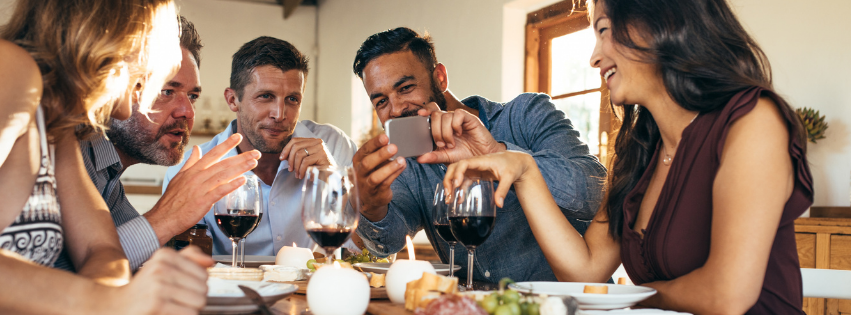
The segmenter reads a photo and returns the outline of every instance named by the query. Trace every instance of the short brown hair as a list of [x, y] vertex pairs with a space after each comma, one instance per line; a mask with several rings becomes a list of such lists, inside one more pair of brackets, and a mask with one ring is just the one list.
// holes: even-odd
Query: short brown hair
[[291, 70], [300, 70], [306, 77], [308, 73], [308, 58], [287, 41], [267, 36], [261, 36], [245, 44], [233, 55], [231, 76], [230, 77], [230, 87], [235, 90], [238, 99], [242, 99], [244, 86], [248, 85], [251, 79], [250, 74], [258, 67], [266, 65], [271, 65], [285, 72]]
[[180, 39], [180, 44], [181, 48], [187, 49], [194, 58], [197, 66], [200, 68], [201, 57], [200, 56], [200, 51], [203, 46], [199, 35], [193, 23], [181, 15], [178, 17], [181, 30]]

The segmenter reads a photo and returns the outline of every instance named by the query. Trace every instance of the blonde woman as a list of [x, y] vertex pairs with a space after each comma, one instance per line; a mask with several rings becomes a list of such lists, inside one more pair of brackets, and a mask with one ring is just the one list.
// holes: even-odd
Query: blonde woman
[[[124, 119], [130, 116], [131, 103], [138, 103], [143, 110], [149, 107], [180, 62], [177, 18], [173, 2], [165, 0], [19, 0], [11, 21], [2, 28], [0, 43], [0, 173], [0, 265], [0, 313], [29, 314], [194, 314], [205, 305], [206, 273], [203, 267], [211, 265], [213, 261], [195, 248], [178, 253], [167, 249], [158, 251], [131, 280], [128, 264], [106, 205], [97, 193], [84, 168], [77, 139], [89, 132], [101, 132], [108, 117]], [[230, 139], [230, 147], [208, 153], [202, 160], [197, 153], [191, 155], [183, 170], [190, 173], [209, 166], [240, 141], [239, 137]], [[69, 253], [78, 275], [49, 268], [63, 249]], [[229, 191], [241, 184], [243, 180], [219, 175], [217, 191]], [[232, 159], [233, 164], [250, 165], [255, 155], [247, 154]]]

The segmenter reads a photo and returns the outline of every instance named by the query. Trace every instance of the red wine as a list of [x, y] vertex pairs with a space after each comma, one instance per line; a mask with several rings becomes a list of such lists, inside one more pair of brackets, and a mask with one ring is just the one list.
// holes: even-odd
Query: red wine
[[228, 211], [236, 214], [214, 214], [217, 224], [225, 235], [232, 238], [244, 238], [254, 230], [262, 218], [262, 213], [257, 215], [252, 214], [248, 215], [239, 215], [245, 212], [238, 210]]
[[449, 243], [453, 243], [457, 241], [455, 237], [452, 233], [449, 224], [435, 224], [435, 228], [439, 236], [445, 241]]
[[327, 248], [337, 248], [343, 245], [347, 241], [351, 234], [352, 230], [349, 228], [342, 229], [334, 228], [320, 228], [316, 229], [312, 229], [306, 230], [311, 237], [320, 247]]
[[449, 217], [451, 231], [457, 240], [467, 247], [475, 247], [481, 245], [488, 237], [492, 232], [495, 220], [495, 216], [471, 216], [467, 217]]

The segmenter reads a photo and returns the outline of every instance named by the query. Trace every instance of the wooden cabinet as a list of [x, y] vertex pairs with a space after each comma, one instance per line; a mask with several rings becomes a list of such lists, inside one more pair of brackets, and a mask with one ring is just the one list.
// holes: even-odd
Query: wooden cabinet
[[[800, 218], [795, 221], [796, 239], [800, 263], [802, 268], [834, 269], [851, 270], [851, 218]], [[809, 315], [817, 315], [828, 314], [832, 315], [851, 314], [851, 300], [824, 299], [818, 298], [804, 298], [803, 309]]]

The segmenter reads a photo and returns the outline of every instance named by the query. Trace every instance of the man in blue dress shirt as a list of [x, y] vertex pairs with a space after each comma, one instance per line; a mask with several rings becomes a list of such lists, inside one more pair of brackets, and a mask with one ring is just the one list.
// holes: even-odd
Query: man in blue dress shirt
[[[314, 244], [302, 225], [300, 204], [302, 183], [308, 166], [350, 165], [357, 146], [342, 130], [330, 125], [316, 123], [308, 120], [298, 121], [308, 72], [308, 59], [287, 41], [265, 36], [255, 39], [243, 45], [233, 56], [230, 87], [225, 90], [225, 97], [229, 107], [238, 116], [227, 129], [199, 147], [205, 153], [235, 133], [243, 134], [243, 141], [224, 158], [255, 149], [263, 153], [255, 169], [245, 173], [257, 175], [261, 182], [264, 214], [258, 226], [246, 239], [245, 255], [275, 255], [281, 247], [294, 245], [312, 248]], [[213, 239], [213, 254], [231, 254], [231, 241], [218, 229], [212, 208], [201, 220], [209, 226], [208, 231]], [[168, 168], [163, 186], [164, 190], [183, 164]]]
[[[589, 151], [587, 145], [578, 139], [579, 134], [561, 111], [556, 110], [548, 95], [525, 92], [507, 103], [493, 102], [477, 95], [459, 99], [448, 90], [448, 72], [443, 64], [438, 62], [430, 38], [404, 27], [373, 34], [360, 46], [352, 70], [363, 80], [363, 84], [382, 123], [389, 119], [417, 115], [431, 115], [432, 133], [439, 150], [415, 158], [388, 160], [398, 149], [382, 134], [363, 145], [353, 158], [362, 202], [362, 216], [357, 233], [371, 252], [383, 257], [401, 250], [405, 242], [404, 236], [424, 230], [434, 248], [444, 261], [448, 260], [448, 244], [437, 235], [432, 219], [432, 201], [436, 185], [442, 182], [448, 164], [470, 157], [508, 150], [524, 151], [533, 156], [547, 183], [551, 193], [564, 214], [579, 232], [584, 232], [600, 204], [606, 170]], [[517, 281], [557, 281], [533, 234], [516, 195], [509, 191], [502, 208], [497, 211], [494, 231], [481, 246], [477, 247], [474, 278], [481, 281], [496, 282], [505, 276]], [[455, 262], [465, 262], [466, 250], [457, 250]], [[466, 264], [462, 264], [461, 274], [466, 274]]]

